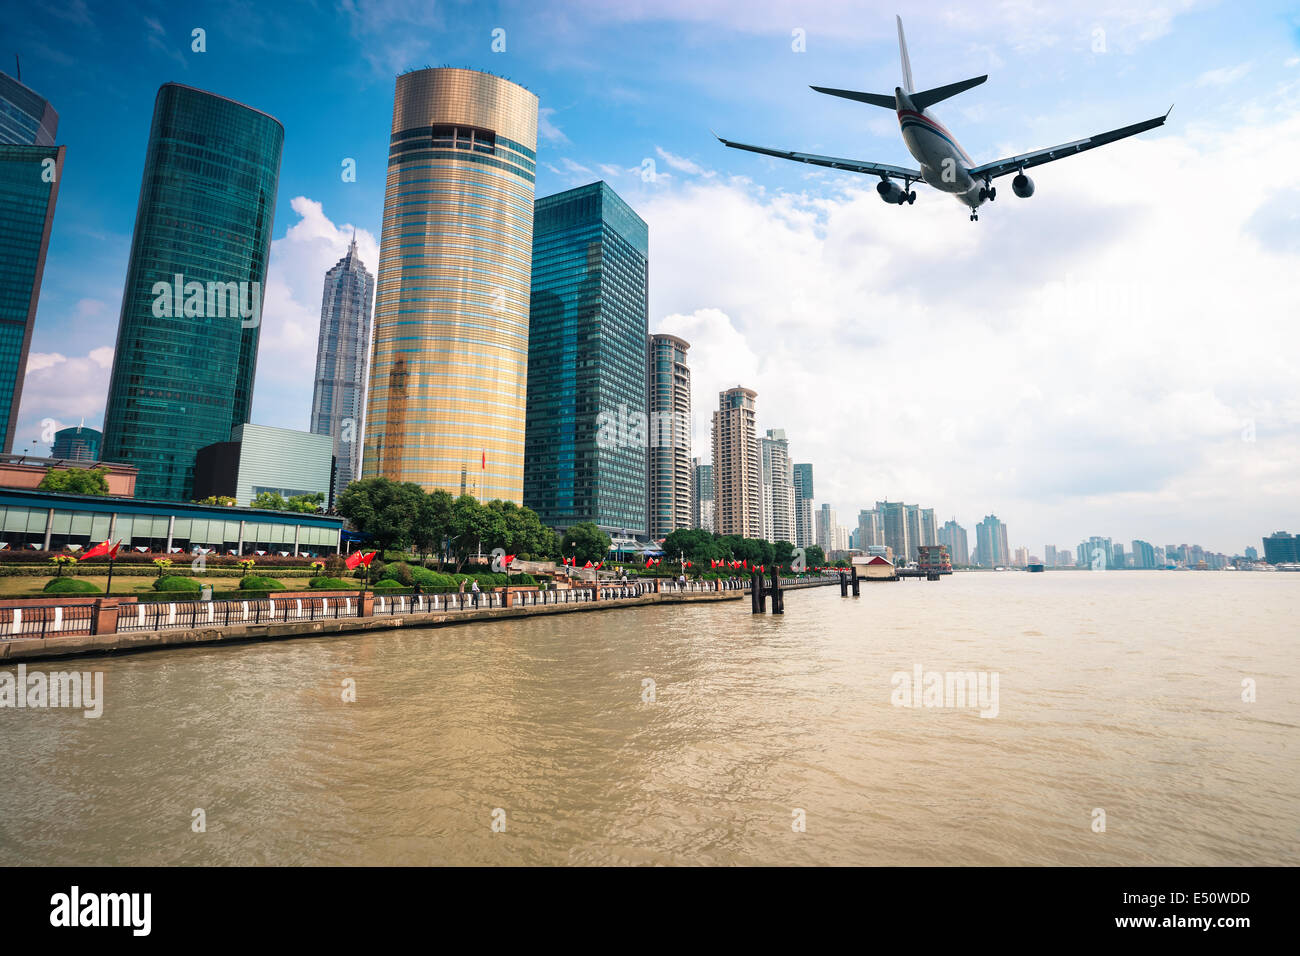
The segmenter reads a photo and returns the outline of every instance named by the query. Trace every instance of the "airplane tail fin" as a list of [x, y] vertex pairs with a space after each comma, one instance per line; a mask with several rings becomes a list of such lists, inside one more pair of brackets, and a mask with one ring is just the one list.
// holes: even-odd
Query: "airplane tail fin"
[[981, 84], [987, 80], [987, 75], [980, 76], [924, 91], [912, 94], [911, 99], [917, 110], [925, 110], [930, 106]]
[[[987, 75], [981, 76], [910, 95], [910, 100], [917, 110], [923, 110], [934, 104], [981, 84], [987, 80]], [[815, 91], [873, 105], [893, 111], [897, 106], [894, 94], [882, 94], [813, 86]]]
[[914, 89], [911, 67], [901, 17], [897, 15], [896, 16], [903, 79], [903, 91], [909, 94], [913, 93]]

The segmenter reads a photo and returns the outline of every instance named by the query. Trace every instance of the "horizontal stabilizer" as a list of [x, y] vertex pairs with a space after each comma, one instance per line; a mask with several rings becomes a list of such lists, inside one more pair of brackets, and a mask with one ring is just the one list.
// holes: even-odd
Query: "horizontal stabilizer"
[[815, 91], [870, 104], [891, 110], [896, 110], [896, 99], [894, 95], [888, 95], [813, 86], [811, 87]]
[[987, 74], [955, 83], [912, 94], [911, 99], [917, 110], [924, 110], [935, 104], [981, 84], [987, 80]]

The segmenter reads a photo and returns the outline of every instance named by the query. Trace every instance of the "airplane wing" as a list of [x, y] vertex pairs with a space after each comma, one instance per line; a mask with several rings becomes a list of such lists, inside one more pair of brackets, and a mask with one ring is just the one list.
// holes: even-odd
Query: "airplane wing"
[[779, 158], [837, 169], [884, 177], [893, 176], [913, 181], [921, 180], [920, 170], [866, 161], [817, 155], [763, 147], [731, 141], [721, 137], [716, 137], [726, 146], [772, 156]]
[[1011, 157], [971, 168], [968, 172], [974, 179], [995, 178], [1040, 165], [1117, 141], [1163, 125], [1170, 112], [1162, 116], [1072, 142]]

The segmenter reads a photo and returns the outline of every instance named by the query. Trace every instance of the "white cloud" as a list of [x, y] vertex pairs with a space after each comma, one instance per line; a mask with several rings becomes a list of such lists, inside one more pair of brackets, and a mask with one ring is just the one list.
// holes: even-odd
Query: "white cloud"
[[99, 346], [83, 356], [68, 356], [61, 353], [30, 353], [24, 385], [21, 410], [14, 438], [14, 450], [28, 449], [35, 454], [47, 454], [49, 445], [41, 441], [43, 435], [63, 427], [84, 421], [90, 427], [99, 428], [103, 415], [114, 351], [112, 346]]
[[1197, 87], [1228, 85], [1243, 77], [1250, 71], [1252, 64], [1248, 62], [1229, 67], [1222, 67], [1204, 72], [1198, 78], [1196, 83]]
[[691, 160], [674, 154], [660, 147], [656, 147], [656, 154], [671, 168], [693, 176], [711, 177], [715, 174], [712, 170], [708, 170]]
[[570, 141], [560, 128], [554, 123], [553, 118], [557, 111], [550, 107], [541, 107], [538, 111], [538, 132], [542, 139], [555, 144], [568, 144]]

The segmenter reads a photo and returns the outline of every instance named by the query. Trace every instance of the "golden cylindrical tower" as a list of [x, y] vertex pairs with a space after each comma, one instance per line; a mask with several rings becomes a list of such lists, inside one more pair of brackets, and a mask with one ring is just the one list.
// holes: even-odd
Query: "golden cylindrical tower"
[[397, 78], [376, 296], [374, 331], [364, 443], [363, 477], [383, 476], [449, 492], [521, 502], [538, 103], [536, 95], [505, 79], [467, 69], [437, 68], [409, 72]]

